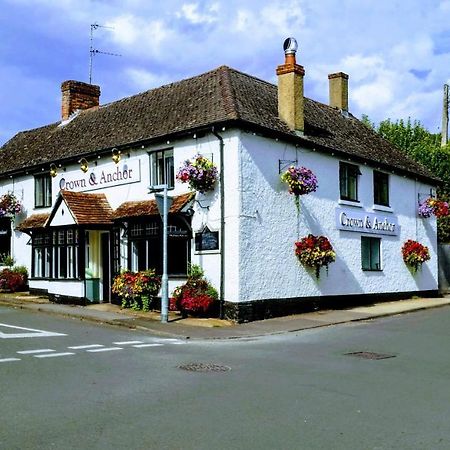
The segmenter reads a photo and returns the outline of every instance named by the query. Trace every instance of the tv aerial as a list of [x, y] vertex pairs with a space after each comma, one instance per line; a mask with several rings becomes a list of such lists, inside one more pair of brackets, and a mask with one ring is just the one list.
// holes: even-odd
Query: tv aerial
[[100, 25], [98, 23], [94, 23], [90, 25], [90, 50], [89, 73], [89, 84], [92, 84], [93, 61], [94, 55], [101, 54], [111, 56], [117, 56], [119, 57], [123, 55], [114, 53], [97, 50], [94, 46], [94, 31], [100, 28], [111, 29], [115, 29], [112, 27]]

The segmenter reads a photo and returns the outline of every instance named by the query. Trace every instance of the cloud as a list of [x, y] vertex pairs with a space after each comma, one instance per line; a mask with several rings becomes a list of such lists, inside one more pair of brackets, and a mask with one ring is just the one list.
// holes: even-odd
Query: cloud
[[199, 3], [186, 3], [181, 6], [181, 11], [176, 12], [176, 17], [187, 20], [189, 22], [195, 25], [204, 24], [211, 24], [218, 21], [219, 4], [215, 3], [206, 8], [203, 12], [199, 11]]
[[168, 79], [167, 75], [156, 74], [146, 70], [138, 68], [126, 68], [125, 74], [133, 84], [137, 90], [141, 91], [150, 89], [155, 88], [167, 83]]

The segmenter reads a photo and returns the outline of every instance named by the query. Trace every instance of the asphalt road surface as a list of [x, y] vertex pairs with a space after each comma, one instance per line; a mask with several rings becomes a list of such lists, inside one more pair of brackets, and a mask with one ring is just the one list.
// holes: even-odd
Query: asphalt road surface
[[450, 307], [387, 318], [256, 339], [221, 341], [187, 341], [164, 339], [137, 331], [111, 327], [20, 310], [0, 308], [0, 393], [1, 397], [0, 450], [47, 449], [340, 449], [450, 449]]

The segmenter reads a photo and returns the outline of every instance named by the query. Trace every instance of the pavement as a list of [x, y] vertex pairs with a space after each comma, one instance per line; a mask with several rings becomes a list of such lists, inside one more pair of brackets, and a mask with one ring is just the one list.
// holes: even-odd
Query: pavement
[[230, 321], [211, 318], [183, 318], [176, 313], [169, 313], [169, 323], [161, 323], [159, 312], [137, 312], [127, 309], [123, 309], [117, 305], [107, 303], [84, 306], [55, 304], [51, 302], [45, 297], [34, 296], [27, 293], [0, 293], [0, 305], [69, 317], [73, 318], [146, 331], [162, 336], [186, 339], [230, 339], [249, 338], [274, 334], [279, 334], [351, 322], [369, 320], [377, 318], [450, 305], [450, 295], [433, 298], [420, 298], [416, 297], [406, 300], [382, 301], [369, 305], [336, 310], [323, 310], [239, 324]]

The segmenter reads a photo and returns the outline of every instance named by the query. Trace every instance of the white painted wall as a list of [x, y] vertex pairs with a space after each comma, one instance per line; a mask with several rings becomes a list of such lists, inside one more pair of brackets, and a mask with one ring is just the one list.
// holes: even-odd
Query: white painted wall
[[[437, 289], [437, 251], [435, 219], [420, 219], [416, 215], [418, 193], [430, 193], [430, 186], [390, 173], [390, 199], [393, 215], [397, 216], [401, 229], [400, 236], [382, 236], [382, 256], [383, 272], [369, 272], [361, 270], [361, 233], [338, 230], [335, 223], [335, 209], [339, 204], [339, 159], [316, 152], [249, 134], [241, 133], [240, 155], [241, 177], [239, 191], [242, 208], [240, 220], [240, 301], [332, 295], [400, 292]], [[306, 270], [298, 261], [294, 253], [294, 242], [309, 234], [328, 236], [337, 254], [336, 262], [330, 264], [328, 276], [322, 267], [319, 282], [315, 277], [314, 272]], [[318, 178], [319, 187], [316, 192], [301, 197], [301, 212], [297, 214], [293, 196], [288, 193], [287, 186], [281, 182], [278, 167], [278, 160], [297, 160], [299, 164], [312, 170]], [[429, 247], [432, 259], [414, 276], [402, 260], [401, 248], [406, 239], [414, 239]], [[360, 210], [374, 213], [372, 167], [360, 164], [359, 191]]]

